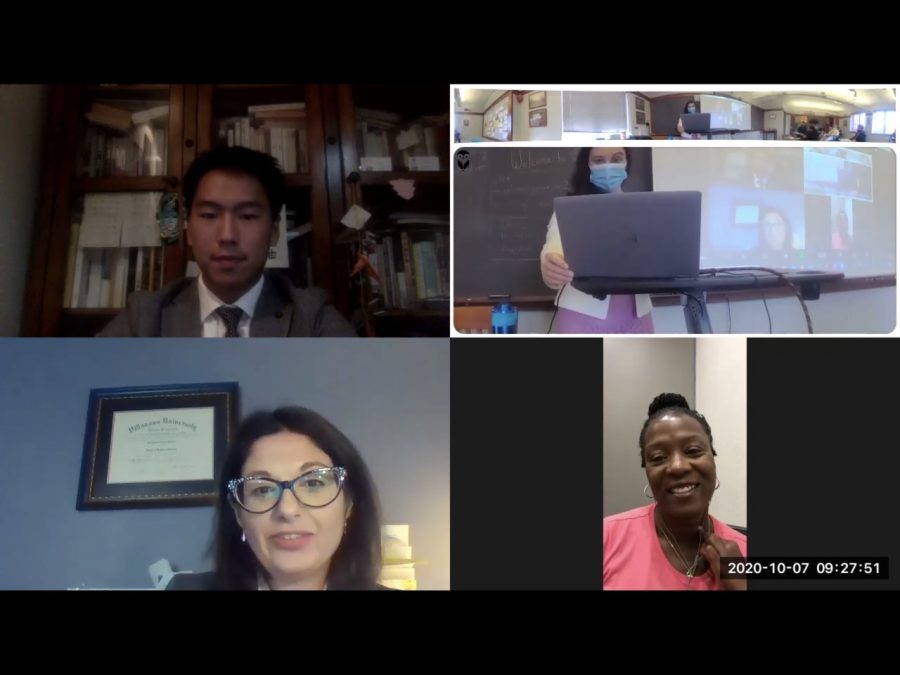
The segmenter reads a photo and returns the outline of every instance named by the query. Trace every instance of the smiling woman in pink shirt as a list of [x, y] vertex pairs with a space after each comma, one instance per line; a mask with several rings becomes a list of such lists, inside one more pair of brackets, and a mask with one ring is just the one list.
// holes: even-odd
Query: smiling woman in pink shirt
[[710, 427], [703, 415], [691, 409], [684, 397], [677, 394], [660, 394], [650, 405], [647, 418], [639, 438], [641, 465], [645, 470], [649, 489], [654, 500], [653, 504], [603, 518], [603, 590], [746, 590], [746, 579], [720, 579], [719, 562], [721, 557], [747, 557], [746, 536], [711, 516], [709, 506], [719, 482], [716, 475], [715, 451]]

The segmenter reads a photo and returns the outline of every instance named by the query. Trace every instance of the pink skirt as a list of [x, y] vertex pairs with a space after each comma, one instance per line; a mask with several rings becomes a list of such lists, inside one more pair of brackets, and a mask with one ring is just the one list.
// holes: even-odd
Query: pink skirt
[[642, 317], [636, 317], [635, 295], [611, 295], [609, 308], [606, 319], [600, 319], [560, 307], [553, 322], [552, 333], [557, 334], [580, 334], [655, 333], [651, 314], [649, 313]]

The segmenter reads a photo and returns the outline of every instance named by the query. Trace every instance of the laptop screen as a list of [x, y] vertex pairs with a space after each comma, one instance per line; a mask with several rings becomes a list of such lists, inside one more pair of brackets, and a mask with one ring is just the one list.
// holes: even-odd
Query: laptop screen
[[710, 129], [710, 113], [693, 113], [691, 114], [683, 114], [680, 116], [685, 132], [690, 133], [707, 133]]

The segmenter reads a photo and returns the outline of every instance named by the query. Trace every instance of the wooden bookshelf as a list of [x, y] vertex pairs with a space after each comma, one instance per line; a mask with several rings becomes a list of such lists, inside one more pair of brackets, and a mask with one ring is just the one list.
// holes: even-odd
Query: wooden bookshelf
[[[445, 87], [436, 87], [433, 91], [409, 87], [265, 83], [201, 84], [59, 84], [51, 87], [40, 203], [36, 219], [22, 336], [93, 335], [121, 309], [107, 308], [66, 308], [72, 298], [64, 298], [71, 255], [69, 243], [82, 197], [95, 193], [177, 192], [180, 199], [184, 174], [194, 159], [220, 141], [216, 120], [246, 116], [249, 106], [303, 102], [305, 123], [297, 123], [305, 135], [306, 171], [287, 173], [288, 205], [294, 215], [294, 226], [312, 225], [306, 234], [289, 238], [290, 276], [296, 281], [310, 271], [313, 285], [325, 289], [337, 307], [348, 319], [359, 315], [362, 301], [349, 276], [355, 258], [356, 232], [346, 241], [340, 220], [356, 200], [348, 180], [359, 158], [357, 114], [360, 108], [383, 110], [400, 117], [407, 126], [419, 118], [447, 112]], [[101, 175], [120, 171], [119, 160], [113, 156], [115, 166], [109, 167], [109, 156], [98, 155], [93, 144], [99, 136], [85, 118], [95, 101], [131, 112], [168, 104], [168, 116], [150, 125], [165, 132], [164, 175]], [[361, 172], [356, 189], [362, 191], [362, 206], [380, 218], [398, 198], [388, 182], [407, 178], [416, 182], [416, 199], [408, 206], [416, 211], [422, 194], [428, 196], [427, 212], [449, 213], [449, 170], [435, 171]], [[184, 276], [191, 254], [179, 222], [180, 239], [158, 250], [165, 278], [155, 280], [155, 288]], [[379, 322], [391, 320], [407, 323], [412, 334], [422, 325], [428, 331], [450, 313], [439, 309], [403, 310], [394, 308], [377, 317]], [[129, 139], [130, 131], [101, 128], [107, 139]], [[133, 173], [148, 172], [146, 155], [139, 157], [136, 171], [130, 158], [124, 163]], [[441, 147], [449, 147], [449, 124], [446, 139], [441, 138]], [[440, 160], [443, 167], [449, 159], [449, 153]]]
[[73, 190], [77, 193], [82, 194], [96, 192], [132, 192], [155, 191], [165, 191], [180, 181], [177, 177], [155, 176], [121, 176], [117, 177], [101, 177], [97, 178], [87, 177], [78, 177], [73, 180]]
[[363, 185], [387, 185], [390, 181], [400, 179], [414, 180], [417, 185], [445, 185], [449, 186], [449, 171], [445, 170], [439, 171], [392, 171], [388, 172], [368, 171], [359, 171], [360, 181]]

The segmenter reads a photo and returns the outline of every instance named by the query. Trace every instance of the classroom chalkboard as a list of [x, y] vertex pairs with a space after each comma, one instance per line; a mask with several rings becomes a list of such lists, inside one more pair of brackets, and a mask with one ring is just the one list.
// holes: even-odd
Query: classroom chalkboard
[[[539, 257], [553, 209], [553, 199], [569, 193], [569, 182], [579, 148], [513, 148], [498, 146], [485, 146], [460, 149], [454, 159], [454, 210], [453, 214], [454, 294], [456, 303], [499, 294], [508, 294], [514, 297], [553, 297], [554, 292], [544, 285], [540, 273]], [[622, 186], [625, 191], [652, 190], [650, 148], [631, 148], [631, 161], [628, 178]]]

